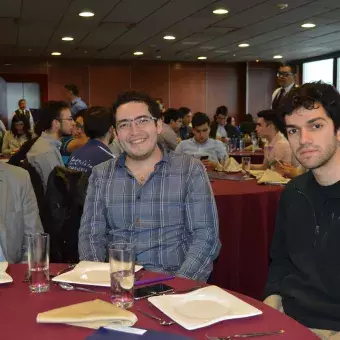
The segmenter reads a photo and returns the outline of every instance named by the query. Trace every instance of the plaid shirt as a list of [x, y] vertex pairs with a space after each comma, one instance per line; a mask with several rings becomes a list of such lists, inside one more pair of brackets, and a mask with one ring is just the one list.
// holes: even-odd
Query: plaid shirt
[[102, 261], [107, 260], [107, 245], [112, 242], [125, 242], [134, 243], [136, 250], [136, 262], [151, 270], [171, 273], [193, 279], [202, 280], [207, 280], [212, 270], [213, 261], [219, 253], [220, 245], [218, 230], [218, 217], [215, 201], [207, 174], [201, 162], [186, 155], [177, 155], [170, 151], [163, 151], [162, 160], [156, 164], [155, 170], [144, 184], [140, 185], [125, 165], [125, 152], [117, 159], [110, 160], [95, 167], [90, 178], [79, 234], [79, 252], [81, 260]]

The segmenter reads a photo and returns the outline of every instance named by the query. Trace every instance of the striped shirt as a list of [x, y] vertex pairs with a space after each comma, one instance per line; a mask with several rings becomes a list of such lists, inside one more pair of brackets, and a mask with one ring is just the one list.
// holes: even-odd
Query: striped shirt
[[200, 161], [186, 155], [177, 155], [170, 151], [163, 151], [162, 160], [155, 165], [155, 170], [144, 184], [140, 185], [125, 165], [125, 152], [117, 159], [110, 160], [95, 167], [90, 178], [88, 190], [79, 232], [79, 252], [81, 260], [100, 261], [107, 261], [107, 245], [112, 242], [128, 242], [135, 244], [136, 254], [136, 262], [149, 270], [171, 273], [193, 279], [207, 280], [212, 270], [213, 261], [219, 253], [220, 245], [218, 230], [218, 217], [215, 201], [207, 174], [203, 165]]

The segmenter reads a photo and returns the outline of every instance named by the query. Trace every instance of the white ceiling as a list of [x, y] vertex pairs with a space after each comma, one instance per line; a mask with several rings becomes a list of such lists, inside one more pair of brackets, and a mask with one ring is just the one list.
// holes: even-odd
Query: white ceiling
[[[273, 60], [273, 55], [280, 54], [287, 60], [312, 57], [340, 50], [340, 0], [174, 0], [0, 0], [0, 57], [14, 57], [23, 56], [42, 57], [49, 56], [52, 51], [62, 51], [62, 56], [57, 58], [138, 59], [154, 60], [159, 56], [164, 60], [196, 60], [197, 56], [207, 56], [209, 61]], [[97, 15], [88, 19], [81, 18], [77, 14], [84, 9], [91, 9]], [[216, 15], [211, 12], [220, 6], [229, 10], [227, 15]], [[301, 28], [301, 24], [308, 21], [315, 23], [318, 27], [311, 29]], [[177, 39], [173, 41], [164, 41], [163, 36], [167, 34], [175, 35]], [[71, 35], [76, 39], [72, 42], [62, 42], [61, 37]], [[288, 8], [281, 10], [276, 6], [279, 2], [289, 4]], [[144, 51], [143, 57], [135, 57], [131, 54], [137, 50]], [[245, 42], [251, 45], [247, 48], [239, 48], [238, 44]]]

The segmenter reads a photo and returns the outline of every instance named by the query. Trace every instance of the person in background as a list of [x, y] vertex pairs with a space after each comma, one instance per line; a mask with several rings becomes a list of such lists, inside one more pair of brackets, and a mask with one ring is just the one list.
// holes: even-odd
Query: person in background
[[223, 105], [224, 106], [219, 106], [216, 110], [215, 117], [214, 115], [214, 120], [211, 124], [210, 135], [211, 138], [219, 140], [223, 142], [224, 143], [228, 141], [228, 135], [226, 129], [225, 130], [226, 121], [228, 114], [228, 109], [227, 107]]
[[82, 171], [90, 175], [92, 172], [93, 167], [108, 160], [117, 157], [112, 154], [108, 146], [114, 135], [112, 112], [108, 109], [103, 107], [92, 107], [85, 112], [84, 119], [84, 131], [89, 140], [86, 144], [73, 152], [70, 157], [68, 168], [75, 170]]
[[174, 274], [181, 277], [204, 281], [208, 279], [213, 267], [213, 262], [219, 252], [220, 247], [217, 210], [214, 197], [206, 171], [200, 161], [186, 155], [180, 155], [164, 149], [157, 144], [157, 136], [162, 130], [159, 105], [146, 94], [130, 91], [121, 94], [114, 105], [114, 125], [120, 144], [124, 151], [117, 159], [113, 159], [94, 167], [89, 183], [79, 234], [79, 248], [80, 260], [103, 261], [107, 260], [107, 247], [110, 242], [128, 242], [134, 244], [136, 263], [143, 265], [145, 269], [158, 272]]
[[204, 113], [198, 112], [194, 114], [192, 121], [192, 132], [194, 137], [188, 140], [182, 141], [177, 147], [175, 152], [179, 154], [187, 154], [195, 157], [196, 158], [204, 157], [208, 157], [208, 159], [202, 161], [208, 169], [215, 168], [219, 161], [222, 165], [228, 157], [225, 145], [220, 141], [210, 138], [209, 139], [210, 127], [210, 118]]
[[256, 131], [257, 124], [254, 121], [254, 120], [253, 116], [249, 113], [247, 114], [246, 114], [244, 119], [242, 123], [240, 125], [240, 132], [244, 135], [248, 134], [249, 135]]
[[240, 136], [240, 131], [236, 125], [236, 122], [234, 117], [228, 116], [226, 121], [227, 123], [225, 127], [227, 134], [229, 138], [239, 138]]
[[166, 110], [163, 100], [160, 98], [156, 98], [156, 100], [155, 98], [156, 102], [159, 106], [160, 110], [162, 114], [162, 118], [164, 116], [163, 114]]
[[177, 110], [182, 114], [182, 126], [180, 129], [180, 136], [181, 140], [185, 140], [190, 138], [191, 136], [192, 138], [192, 127], [191, 123], [192, 119], [192, 113], [190, 109], [186, 107], [181, 107]]
[[272, 109], [276, 109], [281, 106], [285, 98], [290, 92], [298, 87], [296, 84], [296, 74], [297, 70], [295, 65], [287, 64], [282, 64], [279, 69], [277, 73], [277, 80], [279, 87], [273, 92], [272, 99]]
[[2, 150], [2, 154], [11, 154], [17, 152], [25, 142], [32, 139], [32, 133], [30, 130], [30, 125], [27, 119], [24, 115], [17, 115], [17, 114], [13, 117], [10, 131], [6, 132], [3, 139]]
[[19, 108], [12, 114], [13, 118], [16, 116], [21, 116], [25, 117], [29, 124], [29, 130], [33, 131], [34, 129], [34, 122], [33, 117], [29, 109], [27, 109], [27, 103], [25, 99], [20, 99], [18, 102], [18, 104]]
[[282, 193], [277, 214], [275, 231], [271, 249], [271, 262], [265, 292], [265, 303], [289, 316], [312, 330], [322, 339], [340, 339], [340, 273], [339, 269], [340, 263], [339, 251], [340, 235], [340, 95], [334, 86], [320, 82], [305, 83], [286, 98], [283, 104], [284, 121], [289, 143], [296, 158], [308, 172], [290, 181]]
[[64, 87], [66, 91], [66, 96], [67, 100], [70, 104], [70, 110], [73, 117], [81, 110], [87, 109], [87, 105], [86, 104], [79, 96], [79, 91], [78, 87], [74, 84], [66, 84]]
[[179, 136], [179, 132], [182, 125], [182, 113], [175, 109], [171, 108], [164, 111], [164, 122], [162, 132], [158, 136], [158, 141], [165, 149], [175, 150], [178, 144], [181, 140]]
[[0, 262], [6, 261], [12, 264], [27, 261], [27, 235], [37, 233], [43, 232], [43, 230], [39, 214], [36, 198], [29, 175], [27, 171], [18, 167], [10, 165], [0, 162]]
[[49, 101], [38, 111], [39, 119], [39, 125], [42, 132], [41, 135], [33, 145], [27, 154], [27, 160], [36, 170], [42, 181], [45, 192], [47, 186], [48, 178], [53, 169], [57, 166], [64, 166], [63, 160], [59, 150], [61, 146], [60, 140], [63, 134], [71, 134], [74, 124], [74, 122], [70, 111], [69, 106], [66, 102], [56, 101]]
[[4, 136], [7, 131], [7, 130], [2, 120], [0, 118], [0, 152], [2, 149], [2, 145]]
[[65, 166], [68, 166], [69, 158], [73, 151], [85, 145], [88, 140], [88, 138], [84, 132], [84, 115], [87, 110], [80, 110], [75, 114], [74, 118], [75, 122], [71, 135], [64, 135], [61, 139], [61, 145], [60, 152], [62, 156]]

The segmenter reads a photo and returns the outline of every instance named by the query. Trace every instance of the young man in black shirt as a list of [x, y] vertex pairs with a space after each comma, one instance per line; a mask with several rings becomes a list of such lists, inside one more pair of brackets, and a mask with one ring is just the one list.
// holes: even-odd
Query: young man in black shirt
[[288, 140], [294, 154], [303, 167], [309, 170], [304, 174], [293, 179], [287, 186], [281, 197], [277, 216], [276, 227], [271, 252], [271, 263], [265, 293], [265, 303], [285, 313], [311, 329], [323, 339], [335, 339], [340, 338], [340, 150], [340, 95], [333, 86], [319, 82], [306, 84], [289, 95], [285, 102], [283, 112]]

